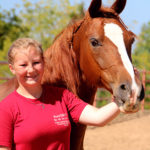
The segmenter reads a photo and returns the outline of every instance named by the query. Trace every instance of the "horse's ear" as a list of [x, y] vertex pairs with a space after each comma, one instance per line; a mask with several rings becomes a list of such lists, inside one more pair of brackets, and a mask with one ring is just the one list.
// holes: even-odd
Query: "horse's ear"
[[98, 15], [100, 12], [101, 4], [101, 0], [92, 0], [92, 1], [88, 10], [91, 17], [93, 18], [98, 17]]
[[114, 12], [117, 12], [119, 14], [122, 12], [126, 4], [126, 0], [116, 0], [116, 2], [110, 7], [116, 11]]

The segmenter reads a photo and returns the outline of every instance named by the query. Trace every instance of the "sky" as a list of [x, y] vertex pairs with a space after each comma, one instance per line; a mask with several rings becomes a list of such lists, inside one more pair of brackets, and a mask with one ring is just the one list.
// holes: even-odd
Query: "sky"
[[[121, 14], [121, 17], [124, 22], [128, 27], [131, 30], [136, 34], [138, 35], [140, 33], [142, 25], [147, 23], [150, 22], [150, 0], [127, 0], [127, 2], [126, 6], [124, 10]], [[15, 8], [16, 3], [17, 4], [21, 4], [21, 0], [0, 0], [0, 9], [5, 9], [10, 10], [11, 8]], [[85, 6], [85, 9], [89, 9], [88, 8], [90, 4], [91, 0], [70, 0], [71, 4], [73, 5], [75, 3], [84, 2]], [[107, 2], [109, 1], [107, 0], [102, 0], [103, 4], [109, 6]], [[31, 1], [35, 1], [37, 0], [33, 0]]]

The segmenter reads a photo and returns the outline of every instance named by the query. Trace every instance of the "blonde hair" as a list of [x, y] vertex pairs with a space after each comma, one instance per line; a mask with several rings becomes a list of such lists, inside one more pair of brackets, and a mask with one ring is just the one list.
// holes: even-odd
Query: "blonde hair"
[[43, 50], [41, 44], [35, 40], [34, 40], [30, 38], [21, 38], [17, 39], [16, 41], [14, 41], [12, 45], [8, 51], [8, 62], [9, 64], [13, 64], [14, 57], [17, 51], [25, 50], [26, 49], [30, 46], [34, 46], [36, 49], [36, 50], [40, 52], [42, 59], [43, 57]]

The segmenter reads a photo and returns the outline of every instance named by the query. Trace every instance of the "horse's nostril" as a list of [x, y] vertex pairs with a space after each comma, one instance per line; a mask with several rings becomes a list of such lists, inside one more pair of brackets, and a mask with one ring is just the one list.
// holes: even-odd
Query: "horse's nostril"
[[123, 84], [119, 87], [123, 90], [126, 90], [127, 89], [125, 84]]

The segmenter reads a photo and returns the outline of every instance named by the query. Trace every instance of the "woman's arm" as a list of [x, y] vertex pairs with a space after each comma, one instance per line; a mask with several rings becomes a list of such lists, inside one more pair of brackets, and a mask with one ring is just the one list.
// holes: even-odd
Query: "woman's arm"
[[10, 150], [12, 149], [7, 147], [1, 146], [0, 146], [0, 150]]
[[112, 120], [120, 113], [120, 109], [116, 103], [114, 102], [112, 102], [108, 104], [107, 105], [100, 108], [99, 109], [91, 105], [87, 105], [82, 112], [79, 119], [79, 123], [89, 125], [99, 126], [103, 126], [105, 125]]

